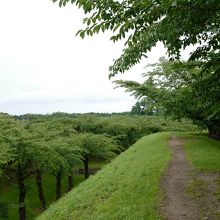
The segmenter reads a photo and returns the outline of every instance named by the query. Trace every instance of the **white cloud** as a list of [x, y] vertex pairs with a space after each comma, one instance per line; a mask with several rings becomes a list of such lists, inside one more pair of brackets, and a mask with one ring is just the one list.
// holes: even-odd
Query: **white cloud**
[[[114, 90], [114, 86], [108, 79], [108, 68], [112, 61], [119, 56], [123, 47], [123, 42], [115, 44], [109, 41], [110, 34], [102, 34], [89, 38], [87, 37], [83, 40], [78, 37], [75, 37], [75, 33], [82, 28], [82, 23], [83, 13], [71, 4], [64, 8], [59, 8], [57, 4], [53, 4], [52, 1], [38, 0], [9, 0], [0, 2], [0, 107], [0, 111], [16, 114], [20, 114], [30, 112], [48, 113], [57, 111], [76, 112], [100, 112], [129, 111], [135, 100], [127, 94], [125, 94], [123, 89]], [[147, 61], [143, 61], [124, 75], [118, 76], [115, 78], [131, 79], [135, 79], [139, 80]], [[160, 44], [149, 56], [148, 62], [154, 62], [166, 52]]]

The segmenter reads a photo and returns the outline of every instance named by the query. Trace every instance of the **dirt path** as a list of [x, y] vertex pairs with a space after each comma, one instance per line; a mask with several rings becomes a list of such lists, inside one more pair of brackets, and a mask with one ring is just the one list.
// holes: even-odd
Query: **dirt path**
[[161, 181], [161, 186], [165, 194], [165, 197], [161, 209], [162, 214], [166, 220], [220, 220], [220, 203], [217, 199], [215, 195], [217, 190], [217, 185], [215, 181], [217, 177], [216, 175], [206, 175], [194, 170], [186, 161], [185, 156], [183, 149], [183, 140], [173, 137], [169, 140], [169, 146], [173, 153], [172, 160], [171, 160], [167, 170]]

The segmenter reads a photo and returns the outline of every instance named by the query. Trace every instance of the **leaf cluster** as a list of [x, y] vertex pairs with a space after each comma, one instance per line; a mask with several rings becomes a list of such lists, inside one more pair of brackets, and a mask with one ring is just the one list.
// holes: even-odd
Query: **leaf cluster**
[[218, 0], [198, 1], [187, 0], [163, 1], [154, 1], [150, 0], [144, 1], [122, 0], [124, 1], [110, 0], [58, 0], [53, 0], [53, 2], [59, 2], [59, 6], [65, 6], [67, 2], [71, 2], [84, 10], [89, 16], [84, 19], [85, 28], [77, 33], [83, 38], [87, 35], [91, 36], [102, 31], [110, 30], [113, 34], [111, 38], [113, 42], [125, 39], [125, 47], [121, 56], [115, 60], [113, 64], [110, 68], [110, 77], [114, 76], [118, 73], [122, 73], [140, 61], [142, 57], [146, 57], [148, 52], [155, 46], [157, 42], [162, 42], [167, 49], [170, 58], [179, 59], [181, 50], [191, 45], [196, 46], [191, 56], [190, 60], [201, 60], [205, 61], [204, 68], [219, 63], [220, 35], [219, 29], [220, 23], [220, 3]]
[[115, 156], [119, 145], [110, 137], [107, 137], [106, 135], [87, 133], [78, 134], [74, 128], [74, 124], [72, 124], [72, 120], [64, 119], [57, 119], [29, 121], [23, 120], [19, 121], [10, 116], [0, 115], [0, 143], [1, 147], [0, 156], [0, 164], [4, 169], [8, 169], [8, 167], [14, 168], [18, 165], [22, 168], [23, 172], [27, 172], [27, 176], [34, 171], [39, 170], [49, 172], [55, 174], [58, 172], [63, 174], [71, 172], [77, 164], [82, 163], [84, 155], [86, 154], [93, 157], [98, 157], [107, 158]]
[[184, 62], [176, 61], [170, 62], [162, 58], [159, 63], [148, 66], [148, 72], [142, 76], [147, 79], [143, 83], [139, 83], [132, 81], [125, 81], [119, 80], [114, 82], [119, 86], [126, 88], [127, 92], [131, 92], [137, 99], [142, 97], [151, 102], [154, 106], [163, 108], [165, 113], [170, 115], [171, 114], [175, 115], [177, 118], [186, 117], [191, 119], [195, 122], [206, 127], [211, 123], [219, 123], [220, 117], [220, 110], [219, 105], [220, 95], [220, 82], [217, 70], [205, 72], [203, 68], [203, 63], [199, 62]]

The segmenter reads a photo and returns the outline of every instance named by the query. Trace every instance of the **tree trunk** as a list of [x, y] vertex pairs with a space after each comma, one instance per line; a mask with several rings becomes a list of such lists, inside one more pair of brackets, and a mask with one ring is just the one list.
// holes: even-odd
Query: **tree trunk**
[[70, 191], [73, 187], [73, 173], [70, 173], [68, 176], [68, 191]]
[[17, 177], [19, 192], [19, 220], [25, 220], [26, 218], [25, 199], [25, 197], [26, 191], [24, 182], [23, 171], [20, 165], [21, 164], [18, 164]]
[[36, 182], [38, 191], [38, 195], [41, 205], [41, 209], [44, 210], [46, 209], [46, 204], [44, 195], [43, 191], [42, 178], [42, 174], [40, 170], [37, 170], [36, 175]]
[[89, 175], [89, 171], [88, 160], [89, 160], [87, 156], [86, 155], [83, 161], [84, 163], [84, 167], [85, 179], [88, 179]]
[[61, 196], [61, 187], [62, 173], [60, 172], [58, 172], [56, 176], [56, 199], [58, 200]]
[[213, 139], [220, 140], [220, 123], [213, 123], [208, 126], [209, 133], [209, 137]]

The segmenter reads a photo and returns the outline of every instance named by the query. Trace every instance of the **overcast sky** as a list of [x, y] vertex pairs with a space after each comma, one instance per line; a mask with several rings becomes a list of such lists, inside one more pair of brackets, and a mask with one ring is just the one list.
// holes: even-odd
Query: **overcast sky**
[[[84, 16], [81, 10], [70, 4], [64, 8], [60, 8], [49, 0], [0, 0], [0, 112], [6, 112], [12, 114], [37, 113], [50, 113], [59, 111], [66, 112], [114, 112], [129, 111], [135, 102], [134, 98], [128, 94], [122, 89], [114, 89], [114, 85], [108, 78], [108, 68], [112, 63], [113, 59], [119, 56], [123, 47], [123, 42], [114, 44], [109, 40], [110, 34], [100, 34], [83, 40], [78, 37], [75, 37], [75, 33], [82, 28], [82, 20]], [[149, 58], [144, 60], [127, 73], [116, 77], [125, 79], [140, 80], [145, 65], [150, 62], [156, 62], [160, 56], [165, 55], [165, 49], [160, 45], [150, 53]]]

